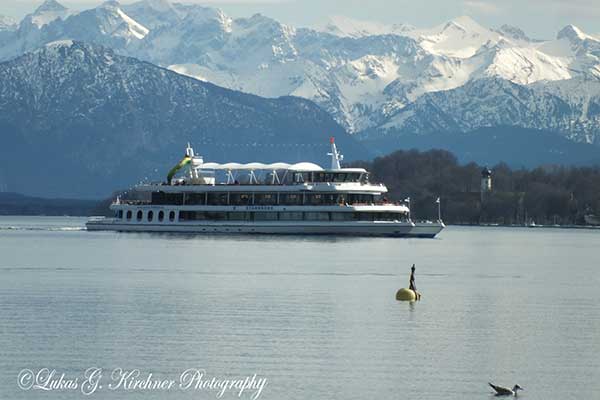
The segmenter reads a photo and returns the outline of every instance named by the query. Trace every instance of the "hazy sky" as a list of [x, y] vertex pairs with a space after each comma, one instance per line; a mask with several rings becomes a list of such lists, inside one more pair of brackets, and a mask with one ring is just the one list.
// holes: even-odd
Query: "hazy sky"
[[[248, 16], [258, 12], [295, 26], [311, 26], [326, 20], [328, 16], [337, 15], [388, 23], [405, 23], [420, 27], [429, 27], [446, 21], [461, 15], [469, 15], [484, 25], [496, 28], [504, 23], [518, 26], [531, 36], [541, 38], [553, 38], [560, 29], [568, 24], [574, 24], [590, 34], [600, 33], [600, 0], [212, 0], [208, 1], [190, 0], [172, 0], [172, 2], [193, 3], [219, 7], [233, 17]], [[43, 0], [0, 0], [0, 14], [8, 15], [19, 18], [34, 10]], [[90, 8], [103, 2], [100, 0], [57, 0], [67, 7], [77, 9]], [[121, 0], [122, 4], [134, 2], [136, 0]]]

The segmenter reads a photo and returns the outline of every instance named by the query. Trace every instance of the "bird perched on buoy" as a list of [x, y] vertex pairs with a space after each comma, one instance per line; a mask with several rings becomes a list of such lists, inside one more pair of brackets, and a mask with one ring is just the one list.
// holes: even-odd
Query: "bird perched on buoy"
[[411, 269], [411, 273], [409, 281], [409, 289], [403, 288], [399, 289], [396, 294], [396, 300], [401, 301], [417, 301], [421, 299], [421, 294], [416, 290], [415, 279], [415, 264], [413, 264]]
[[491, 383], [487, 383], [496, 391], [496, 396], [512, 396], [517, 397], [518, 393], [518, 390], [525, 390], [517, 384], [511, 389], [495, 385]]

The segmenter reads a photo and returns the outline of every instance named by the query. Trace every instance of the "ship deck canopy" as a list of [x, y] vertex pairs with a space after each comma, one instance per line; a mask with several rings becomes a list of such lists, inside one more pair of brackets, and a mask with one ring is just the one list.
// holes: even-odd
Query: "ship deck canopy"
[[197, 168], [215, 170], [230, 170], [228, 171], [237, 170], [279, 170], [302, 171], [323, 171], [323, 168], [314, 163], [304, 162], [292, 164], [281, 162], [267, 164], [258, 162], [244, 163], [224, 163], [224, 164], [209, 162], [211, 163], [204, 163], [197, 166]]
[[203, 170], [242, 171], [254, 171], [267, 170], [271, 171], [280, 170], [284, 170], [296, 172], [320, 172], [324, 171], [331, 172], [342, 172], [366, 173], [367, 171], [362, 168], [344, 168], [337, 170], [326, 170], [314, 163], [308, 162], [303, 162], [292, 164], [283, 162], [269, 163], [252, 162], [250, 163], [237, 163], [233, 162], [227, 163], [219, 163], [209, 162], [195, 165], [196, 168]]

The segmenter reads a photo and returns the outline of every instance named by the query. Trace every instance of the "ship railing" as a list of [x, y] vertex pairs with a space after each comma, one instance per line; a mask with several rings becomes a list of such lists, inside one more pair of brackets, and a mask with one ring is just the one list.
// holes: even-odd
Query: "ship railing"
[[150, 205], [151, 203], [151, 201], [147, 200], [126, 200], [120, 199], [119, 201], [115, 201], [111, 204], [116, 205], [120, 204], [133, 205]]
[[379, 201], [377, 202], [357, 202], [341, 204], [339, 205], [354, 206], [366, 206], [370, 205], [385, 206], [397, 206], [404, 205], [403, 203], [399, 202]]
[[[255, 205], [284, 206], [338, 206], [343, 207], [366, 206], [398, 206], [405, 205], [401, 202], [378, 201], [376, 202], [344, 202], [329, 204], [209, 204], [207, 205], [224, 206], [232, 206]], [[153, 205], [151, 201], [147, 200], [125, 200], [121, 199], [118, 201], [113, 201], [112, 205], [125, 205], [144, 206]], [[203, 206], [208, 204], [159, 204], [155, 203], [154, 205], [201, 205]]]
[[313, 185], [317, 184], [332, 185], [339, 185], [352, 183], [353, 184], [359, 184], [362, 186], [375, 186], [384, 187], [384, 183], [375, 183], [360, 181], [336, 182], [279, 182], [274, 183], [265, 181], [243, 182], [236, 181], [230, 182], [200, 183], [183, 181], [171, 184], [166, 182], [153, 182], [142, 186], [216, 186], [214, 185], [221, 186], [290, 186], [306, 184]]

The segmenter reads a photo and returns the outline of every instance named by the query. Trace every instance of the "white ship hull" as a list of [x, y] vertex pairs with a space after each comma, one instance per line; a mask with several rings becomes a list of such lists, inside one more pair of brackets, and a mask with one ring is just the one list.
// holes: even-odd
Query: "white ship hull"
[[427, 224], [427, 226], [420, 226], [407, 222], [391, 223], [387, 222], [347, 223], [321, 223], [299, 222], [294, 224], [273, 222], [267, 223], [214, 223], [209, 222], [199, 223], [166, 223], [162, 224], [140, 223], [123, 223], [122, 221], [110, 218], [94, 219], [86, 224], [87, 229], [91, 231], [151, 232], [206, 234], [215, 233], [244, 234], [278, 234], [301, 235], [340, 235], [363, 236], [412, 237], [434, 237], [443, 227], [438, 224]]
[[[434, 238], [444, 227], [443, 223], [415, 223], [411, 221], [409, 207], [405, 204], [388, 202], [385, 196], [388, 190], [384, 185], [370, 183], [367, 170], [360, 168], [340, 168], [341, 157], [332, 138], [331, 145], [332, 167], [328, 171], [315, 164], [304, 162], [294, 164], [232, 163], [221, 164], [204, 162], [202, 157], [197, 157], [188, 143], [185, 157], [167, 174], [167, 181], [140, 185], [122, 200], [118, 197], [109, 207], [115, 212], [115, 218], [92, 218], [86, 225], [89, 231], [105, 230], [128, 232], [162, 232], [185, 233], [333, 235], [410, 237]], [[187, 177], [174, 179], [175, 173], [188, 165]]]
[[409, 237], [429, 238], [433, 238], [445, 228], [445, 224], [442, 222], [417, 222], [409, 234]]

